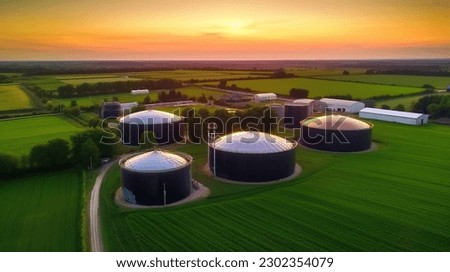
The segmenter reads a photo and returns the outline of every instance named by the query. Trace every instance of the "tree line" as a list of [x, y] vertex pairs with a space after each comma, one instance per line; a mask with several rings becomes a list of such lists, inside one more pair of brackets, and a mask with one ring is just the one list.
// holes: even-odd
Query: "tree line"
[[8, 178], [16, 176], [20, 173], [37, 171], [69, 168], [75, 165], [87, 169], [97, 167], [100, 163], [100, 158], [106, 157], [108, 158], [113, 157], [120, 152], [119, 138], [111, 132], [97, 128], [98, 129], [88, 129], [71, 136], [70, 141], [59, 138], [50, 140], [46, 143], [34, 145], [29, 154], [18, 157], [10, 154], [0, 153], [0, 178]]

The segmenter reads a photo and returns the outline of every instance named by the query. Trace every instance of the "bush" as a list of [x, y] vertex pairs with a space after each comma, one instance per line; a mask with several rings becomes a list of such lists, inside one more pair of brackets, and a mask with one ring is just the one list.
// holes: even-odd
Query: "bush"
[[14, 156], [9, 154], [0, 153], [0, 178], [6, 177], [10, 177], [16, 174], [19, 168], [19, 163], [18, 159]]

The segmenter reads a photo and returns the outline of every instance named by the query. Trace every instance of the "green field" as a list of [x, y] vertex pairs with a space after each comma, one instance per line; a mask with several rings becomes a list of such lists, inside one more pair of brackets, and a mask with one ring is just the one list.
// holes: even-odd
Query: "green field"
[[361, 74], [367, 71], [365, 69], [355, 68], [330, 69], [318, 68], [319, 69], [293, 68], [288, 68], [284, 70], [288, 73], [292, 73], [297, 76], [304, 77], [308, 77], [327, 76], [342, 75], [344, 71], [348, 71], [352, 74]]
[[276, 185], [256, 186], [241, 186], [222, 183], [211, 179], [202, 174], [201, 169], [206, 160], [207, 152], [205, 145], [187, 145], [178, 147], [179, 151], [187, 152], [195, 158], [193, 165], [193, 177], [208, 186], [213, 192], [207, 199], [173, 208], [150, 210], [131, 210], [117, 207], [113, 201], [113, 194], [120, 185], [120, 174], [118, 166], [109, 173], [101, 191], [101, 211], [104, 243], [109, 251], [450, 251], [450, 170], [448, 166], [449, 127], [431, 124], [419, 127], [381, 122], [375, 122], [373, 139], [378, 143], [378, 149], [372, 152], [353, 154], [326, 153], [297, 148], [297, 161], [303, 168], [303, 173], [292, 181]]
[[287, 79], [266, 79], [252, 80], [228, 81], [228, 85], [236, 84], [236, 86], [243, 88], [249, 88], [256, 91], [263, 92], [271, 92], [283, 95], [288, 95], [291, 88], [303, 88], [309, 90], [309, 97], [315, 97], [320, 96], [324, 97], [332, 95], [350, 95], [354, 98], [358, 98], [363, 99], [375, 96], [386, 95], [394, 95], [416, 93], [422, 91], [422, 88], [408, 87], [390, 86], [370, 84], [324, 80], [301, 78], [289, 78]]
[[[418, 100], [427, 95], [415, 95], [413, 96], [409, 96], [384, 100], [382, 100], [376, 101], [376, 107], [382, 108], [380, 107], [385, 104], [386, 105], [390, 106], [392, 108], [398, 105], [399, 104], [403, 104], [405, 107], [407, 112], [412, 110], [412, 104], [413, 102], [417, 102]], [[450, 95], [450, 93], [446, 92], [447, 93], [435, 93], [432, 95]]]
[[18, 119], [0, 120], [0, 131], [3, 131], [0, 135], [0, 152], [6, 152], [17, 155], [28, 154], [33, 146], [40, 143], [45, 143], [49, 140], [56, 138], [70, 139], [68, 137], [83, 129], [63, 117], [52, 115], [48, 116], [31, 117]]
[[417, 87], [421, 87], [425, 84], [429, 84], [433, 85], [436, 89], [446, 89], [446, 87], [450, 85], [450, 77], [444, 77], [422, 76], [394, 75], [371, 75], [362, 74], [358, 75], [347, 75], [325, 76], [320, 78], [336, 80], [340, 81], [363, 82], [368, 83], [390, 85], [404, 86]]
[[125, 73], [131, 77], [137, 77], [145, 79], [156, 79], [169, 78], [177, 80], [187, 81], [191, 79], [202, 80], [215, 80], [231, 78], [237, 78], [260, 77], [269, 76], [273, 72], [250, 71], [233, 71], [221, 70], [217, 71], [211, 70], [173, 70], [169, 71], [159, 71], [137, 72]]
[[81, 200], [81, 181], [77, 172], [73, 170], [14, 179], [0, 183], [0, 251], [20, 251], [24, 252], [37, 251], [82, 251], [81, 245], [80, 224]]
[[[79, 106], [91, 106], [95, 104], [101, 105], [105, 99], [111, 102], [113, 97], [117, 97], [121, 103], [130, 102], [142, 102], [147, 95], [133, 95], [129, 93], [119, 93], [117, 94], [100, 95], [80, 97], [60, 99], [55, 99], [56, 103], [62, 102], [66, 106], [70, 106], [71, 100], [76, 100]], [[196, 97], [200, 97], [203, 93], [207, 97], [212, 96], [218, 99], [224, 94], [220, 91], [208, 90], [195, 86], [187, 87], [176, 89], [189, 97], [195, 96]], [[152, 101], [158, 100], [158, 95], [161, 91], [151, 91], [148, 95]]]
[[26, 93], [22, 90], [18, 84], [0, 84], [0, 111], [11, 110], [24, 109], [31, 108], [32, 104], [30, 99]]

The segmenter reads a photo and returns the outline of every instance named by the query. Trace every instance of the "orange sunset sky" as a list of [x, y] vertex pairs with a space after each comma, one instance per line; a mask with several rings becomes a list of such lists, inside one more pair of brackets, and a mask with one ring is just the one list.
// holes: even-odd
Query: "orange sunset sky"
[[139, 0], [115, 1], [92, 0], [80, 1], [23, 0], [6, 1], [0, 0], [0, 60], [158, 60], [273, 59], [351, 59], [374, 58], [450, 58], [450, 0], [419, 0], [316, 0], [312, 1], [292, 0], [275, 0], [244, 1], [224, 0], [194, 1], [180, 0], [150, 1]]

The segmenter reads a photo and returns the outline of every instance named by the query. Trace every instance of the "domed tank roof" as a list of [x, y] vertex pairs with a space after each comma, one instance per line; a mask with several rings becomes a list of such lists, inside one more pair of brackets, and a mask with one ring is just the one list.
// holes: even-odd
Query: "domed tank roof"
[[183, 120], [178, 116], [171, 113], [166, 112], [157, 110], [145, 110], [143, 111], [135, 112], [120, 118], [119, 117], [119, 122], [124, 123], [129, 123], [146, 124], [150, 125], [172, 123]]
[[372, 127], [371, 125], [367, 123], [347, 116], [337, 115], [324, 115], [326, 116], [315, 117], [307, 119], [301, 125], [312, 128], [323, 129], [327, 129], [348, 130], [346, 131], [355, 130], [361, 130], [368, 129]]
[[289, 141], [278, 136], [266, 133], [253, 131], [242, 131], [223, 136], [217, 139], [210, 145], [218, 150], [237, 153], [258, 154], [271, 153], [275, 153], [285, 151], [292, 149], [296, 147], [296, 143]]
[[173, 170], [184, 166], [190, 163], [190, 160], [179, 155], [172, 153], [164, 151], [158, 150], [145, 153], [127, 159], [120, 162], [120, 165], [124, 168], [131, 171], [142, 172], [152, 172]]

